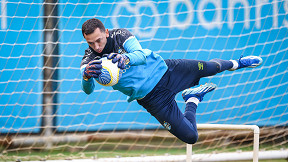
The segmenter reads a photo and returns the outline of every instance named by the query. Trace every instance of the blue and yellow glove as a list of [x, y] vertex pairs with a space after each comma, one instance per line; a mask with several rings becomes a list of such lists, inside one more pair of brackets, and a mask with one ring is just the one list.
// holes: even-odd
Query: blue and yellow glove
[[120, 54], [116, 53], [112, 53], [108, 55], [107, 58], [108, 59], [112, 59], [113, 64], [114, 63], [118, 62], [118, 67], [123, 70], [124, 68], [125, 70], [125, 67], [129, 62], [130, 61], [128, 57], [125, 55]]
[[102, 60], [93, 60], [92, 62], [91, 60], [85, 68], [83, 74], [83, 79], [86, 81], [92, 77], [94, 78], [98, 78], [101, 73], [102, 65], [101, 66]]

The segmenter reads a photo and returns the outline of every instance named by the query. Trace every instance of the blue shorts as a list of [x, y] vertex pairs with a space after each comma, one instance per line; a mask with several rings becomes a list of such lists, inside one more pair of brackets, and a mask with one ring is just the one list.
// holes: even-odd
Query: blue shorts
[[180, 110], [175, 100], [176, 94], [186, 89], [194, 86], [199, 84], [200, 78], [208, 76], [215, 75], [218, 71], [216, 62], [210, 62], [194, 60], [182, 59], [171, 60], [165, 60], [168, 67], [168, 69], [159, 82], [150, 93], [149, 93], [142, 99], [136, 101], [141, 105], [152, 115], [165, 127], [173, 134], [177, 137], [183, 141], [187, 143], [196, 143], [198, 136], [196, 125], [195, 116], [197, 107], [194, 103], [190, 103], [186, 105], [186, 111], [190, 106], [190, 109], [195, 109], [194, 115], [193, 119], [185, 117], [185, 113], [183, 114]]

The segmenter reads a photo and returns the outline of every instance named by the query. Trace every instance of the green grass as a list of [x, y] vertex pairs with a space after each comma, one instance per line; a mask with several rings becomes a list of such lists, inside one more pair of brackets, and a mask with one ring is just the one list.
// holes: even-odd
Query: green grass
[[[146, 156], [159, 156], [164, 155], [168, 153], [172, 155], [181, 155], [186, 154], [186, 150], [184, 149], [169, 149], [171, 150], [163, 149], [159, 149], [155, 152], [154, 150], [146, 150], [139, 152], [139, 150], [132, 150], [128, 151], [122, 150], [116, 150], [112, 152], [102, 151], [96, 152], [98, 153], [92, 152], [72, 152], [72, 153], [68, 151], [55, 151], [57, 150], [51, 151], [30, 151], [28, 154], [27, 152], [9, 153], [9, 155], [4, 157], [0, 155], [0, 161], [15, 161], [18, 159], [22, 161], [27, 160], [45, 160], [50, 159], [48, 160], [65, 159], [67, 160], [72, 159], [81, 159], [88, 158], [86, 159], [100, 158], [104, 158], [125, 157], [137, 157], [145, 155]], [[287, 162], [287, 160], [260, 160], [260, 162]], [[246, 161], [236, 161], [239, 162], [248, 162]]]
[[142, 151], [136, 150], [128, 150], [130, 151], [125, 150], [103, 151], [93, 152], [93, 151], [71, 152], [68, 150], [63, 150], [43, 151], [35, 151], [23, 152], [25, 151], [17, 152], [13, 152], [5, 154], [0, 156], [0, 162], [1, 160], [8, 161], [14, 161], [18, 159], [23, 160], [46, 160], [67, 159], [78, 159], [85, 158], [89, 159], [96, 158], [104, 158], [125, 157], [132, 157], [143, 156], [143, 155], [147, 156], [151, 156], [164, 155], [168, 153], [172, 155], [178, 155], [185, 154], [185, 149], [174, 149], [170, 150], [164, 149], [158, 149], [157, 151], [151, 150], [146, 150]]
[[[119, 140], [97, 141], [93, 141], [89, 143], [71, 143], [59, 145], [54, 149], [50, 150], [38, 149], [28, 147], [16, 148], [11, 148], [7, 149], [0, 154], [0, 161], [15, 161], [18, 159], [22, 161], [37, 160], [45, 160], [68, 159], [84, 159], [103, 158], [126, 157], [153, 156], [160, 156], [169, 154], [172, 155], [186, 155], [186, 144], [180, 141], [176, 140], [150, 140], [148, 144], [146, 140], [132, 140], [126, 139], [119, 142]], [[214, 144], [209, 146], [203, 145], [205, 146], [193, 145], [193, 153], [198, 154], [217, 152], [234, 152], [240, 149], [237, 145], [229, 145], [224, 147], [216, 148]], [[241, 151], [252, 151], [253, 149], [251, 144], [246, 145], [241, 145]], [[267, 144], [265, 145], [261, 145], [260, 148], [261, 149], [271, 150], [271, 144]], [[283, 162], [286, 160], [262, 160], [260, 162]], [[284, 147], [282, 146], [277, 146], [272, 148], [278, 150]], [[0, 147], [0, 151], [5, 149]], [[284, 146], [287, 149], [288, 146]], [[160, 146], [164, 148], [160, 148]]]

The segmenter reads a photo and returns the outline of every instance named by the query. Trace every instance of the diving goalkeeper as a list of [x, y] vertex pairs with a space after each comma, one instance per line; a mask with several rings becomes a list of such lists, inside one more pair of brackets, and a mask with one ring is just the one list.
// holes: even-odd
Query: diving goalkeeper
[[[214, 90], [217, 86], [211, 82], [196, 88], [189, 88], [199, 84], [200, 78], [214, 75], [226, 70], [235, 70], [247, 67], [253, 68], [258, 66], [262, 63], [262, 59], [257, 56], [249, 56], [243, 57], [237, 60], [231, 60], [213, 59], [209, 61], [205, 61], [186, 59], [169, 59], [165, 60], [159, 55], [148, 49], [143, 49], [137, 39], [127, 29], [116, 29], [110, 30], [106, 29], [100, 20], [93, 18], [83, 23], [82, 28], [82, 33], [89, 46], [85, 51], [81, 64], [81, 73], [83, 77], [81, 85], [83, 90], [86, 94], [91, 94], [95, 86], [95, 82], [93, 78], [97, 78], [101, 73], [101, 62], [100, 58], [107, 56], [108, 59], [112, 59], [112, 62], [118, 63], [118, 68], [125, 69], [119, 82], [111, 88], [121, 92], [128, 96], [128, 102], [136, 100], [141, 105], [165, 127], [170, 132], [182, 141], [193, 145], [198, 140], [198, 134], [196, 124], [196, 111], [198, 103], [202, 101], [205, 94]], [[175, 100], [176, 93], [183, 91], [182, 96], [186, 103], [185, 113], [182, 113], [179, 109]]]

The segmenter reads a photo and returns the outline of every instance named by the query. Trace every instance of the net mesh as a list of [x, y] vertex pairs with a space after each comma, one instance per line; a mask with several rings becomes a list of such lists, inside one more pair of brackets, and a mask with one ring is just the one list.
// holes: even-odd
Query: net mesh
[[[135, 102], [127, 103], [127, 97], [111, 88], [97, 85], [92, 95], [86, 95], [81, 89], [80, 63], [85, 50], [88, 46], [81, 32], [81, 26], [88, 19], [96, 17], [101, 20], [107, 29], [126, 28], [136, 36], [143, 48], [151, 49], [166, 59], [185, 59], [210, 60], [214, 58], [229, 59], [238, 59], [242, 56], [255, 55], [263, 58], [263, 65], [254, 69], [245, 69], [232, 72], [228, 71], [201, 80], [200, 84], [211, 82], [217, 84], [219, 88], [206, 96], [197, 109], [197, 122], [213, 124], [255, 124], [261, 127], [260, 149], [272, 150], [287, 149], [287, 134], [288, 102], [287, 52], [288, 2], [283, 0], [248, 1], [244, 0], [235, 1], [183, 0], [141, 1], [127, 0], [117, 1], [107, 0], [99, 2], [83, 0], [32, 2], [25, 0], [17, 1], [1, 0], [0, 57], [0, 130], [1, 136], [0, 141], [1, 159], [7, 160], [16, 159], [31, 160], [89, 158], [123, 156], [159, 155], [172, 154], [185, 154], [186, 144], [178, 140], [166, 130], [149, 114]], [[242, 150], [247, 151], [252, 150], [252, 132], [200, 130], [199, 141], [192, 147], [195, 153], [206, 153]], [[185, 105], [181, 95], [177, 95], [176, 100], [181, 110], [184, 111]]]

